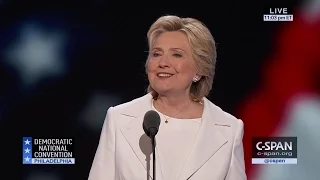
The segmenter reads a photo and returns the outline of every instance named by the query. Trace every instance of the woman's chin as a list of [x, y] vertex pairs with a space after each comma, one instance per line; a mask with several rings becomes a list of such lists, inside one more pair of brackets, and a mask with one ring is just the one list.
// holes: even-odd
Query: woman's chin
[[159, 94], [165, 94], [170, 92], [172, 90], [169, 88], [155, 88], [154, 90]]

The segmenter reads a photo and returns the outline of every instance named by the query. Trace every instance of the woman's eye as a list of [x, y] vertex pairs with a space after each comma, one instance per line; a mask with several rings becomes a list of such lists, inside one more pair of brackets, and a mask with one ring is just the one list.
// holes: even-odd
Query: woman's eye
[[183, 56], [180, 54], [174, 53], [176, 54], [173, 54], [174, 57], [178, 57], [179, 58]]
[[160, 56], [160, 53], [155, 52], [153, 53], [152, 54], [153, 57], [157, 57]]

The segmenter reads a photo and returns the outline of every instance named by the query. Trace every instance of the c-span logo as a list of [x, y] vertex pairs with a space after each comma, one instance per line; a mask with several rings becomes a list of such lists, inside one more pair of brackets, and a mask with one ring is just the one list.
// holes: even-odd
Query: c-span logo
[[254, 137], [252, 143], [252, 164], [297, 164], [297, 137]]
[[23, 154], [23, 158], [22, 160], [23, 164], [75, 164], [75, 158], [73, 153], [74, 141], [72, 138], [39, 138], [27, 137], [23, 137], [23, 144], [22, 148]]

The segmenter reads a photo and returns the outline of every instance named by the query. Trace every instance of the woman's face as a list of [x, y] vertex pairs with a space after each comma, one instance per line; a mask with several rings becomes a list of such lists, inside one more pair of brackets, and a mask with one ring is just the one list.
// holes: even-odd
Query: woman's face
[[185, 34], [181, 32], [164, 32], [156, 39], [150, 50], [149, 61], [147, 67], [148, 76], [149, 82], [151, 86], [157, 93], [161, 94], [169, 92], [179, 93], [190, 92], [190, 88], [192, 83], [193, 78], [196, 76], [197, 71], [195, 62], [192, 55], [191, 47]]

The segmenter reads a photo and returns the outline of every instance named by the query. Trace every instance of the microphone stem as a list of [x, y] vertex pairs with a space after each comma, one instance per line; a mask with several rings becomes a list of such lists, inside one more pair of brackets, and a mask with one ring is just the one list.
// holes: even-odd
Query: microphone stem
[[153, 180], [156, 180], [156, 165], [155, 150], [155, 138], [156, 137], [152, 136], [151, 141], [152, 141], [152, 145], [153, 157]]

